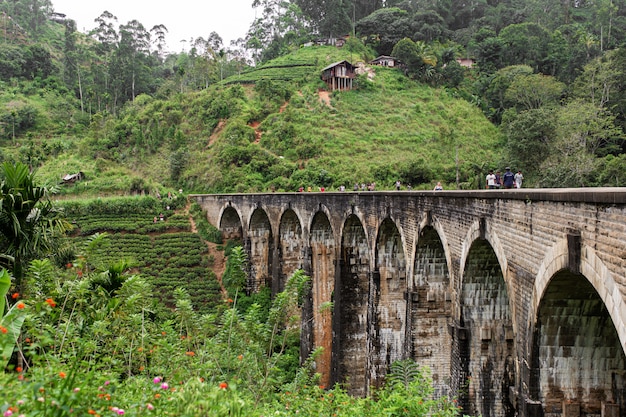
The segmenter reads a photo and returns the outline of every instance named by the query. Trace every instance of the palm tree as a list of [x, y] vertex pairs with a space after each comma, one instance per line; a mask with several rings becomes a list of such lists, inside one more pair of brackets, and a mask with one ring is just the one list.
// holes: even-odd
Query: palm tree
[[49, 198], [51, 191], [48, 187], [36, 185], [34, 175], [26, 164], [5, 162], [0, 167], [0, 265], [12, 271], [15, 281], [16, 291], [22, 292], [22, 280], [24, 276], [24, 266], [33, 259], [51, 253], [54, 248], [59, 236], [71, 229], [71, 225], [61, 216], [61, 212], [55, 208]]

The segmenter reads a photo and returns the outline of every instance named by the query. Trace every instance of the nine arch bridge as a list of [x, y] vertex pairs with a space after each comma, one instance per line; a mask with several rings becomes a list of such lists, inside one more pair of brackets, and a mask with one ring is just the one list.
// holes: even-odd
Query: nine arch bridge
[[457, 396], [466, 414], [488, 416], [618, 416], [626, 414], [626, 188], [588, 189], [372, 192], [191, 195], [205, 209], [209, 221], [218, 227], [227, 239], [241, 239], [250, 259], [249, 291], [268, 285], [276, 294], [295, 269], [303, 269], [312, 279], [310, 296], [302, 310], [302, 356], [318, 347], [325, 348], [316, 365], [325, 385], [343, 382], [354, 395], [367, 395], [370, 387], [380, 385], [392, 361], [409, 358], [430, 367], [437, 393]]

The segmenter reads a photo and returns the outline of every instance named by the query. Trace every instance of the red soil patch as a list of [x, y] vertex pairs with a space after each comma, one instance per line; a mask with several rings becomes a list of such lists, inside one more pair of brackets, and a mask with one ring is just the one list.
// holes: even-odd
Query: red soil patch
[[321, 103], [325, 104], [330, 107], [331, 107], [330, 100], [330, 93], [327, 91], [323, 90], [319, 90], [318, 92], [319, 100]]
[[253, 121], [252, 123], [251, 121], [248, 125], [254, 129], [255, 133], [255, 139], [254, 143], [259, 144], [261, 139], [262, 133], [258, 128], [258, 127], [260, 124], [260, 122], [258, 121]]
[[211, 146], [217, 138], [219, 134], [223, 129], [226, 123], [226, 119], [221, 119], [223, 120], [220, 120], [209, 138], [208, 146]]

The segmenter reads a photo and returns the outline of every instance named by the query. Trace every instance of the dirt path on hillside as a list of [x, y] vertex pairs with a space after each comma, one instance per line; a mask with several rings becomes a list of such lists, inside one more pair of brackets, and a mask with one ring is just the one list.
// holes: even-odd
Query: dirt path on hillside
[[260, 126], [260, 122], [258, 121], [253, 121], [248, 124], [248, 125], [254, 129], [255, 138], [254, 142], [255, 144], [259, 144], [261, 139], [262, 133], [258, 127]]
[[330, 94], [328, 91], [324, 90], [318, 90], [319, 101], [323, 104], [327, 105], [327, 106], [332, 108], [330, 100]]
[[[223, 250], [217, 250], [217, 244], [203, 240], [207, 246], [209, 251], [209, 255], [213, 256], [214, 260], [213, 264], [211, 268], [215, 275], [219, 283], [223, 297], [226, 298], [227, 294], [222, 282], [222, 278], [226, 267], [226, 261]], [[189, 214], [189, 219], [191, 226], [191, 233], [197, 233], [197, 227], [193, 217]], [[189, 211], [189, 202], [186, 208], [188, 213]]]
[[210, 136], [209, 139], [207, 146], [211, 146], [215, 141], [223, 129], [226, 123], [226, 119], [221, 119], [218, 123], [217, 125]]
[[[255, 144], [259, 144], [261, 140], [262, 134], [262, 132], [259, 128], [259, 127], [261, 123], [258, 121], [252, 121], [248, 123], [248, 127], [249, 126], [254, 129], [255, 138], [254, 142]], [[283, 103], [279, 109], [279, 113], [281, 113], [285, 110], [289, 103], [288, 101], [287, 101]]]

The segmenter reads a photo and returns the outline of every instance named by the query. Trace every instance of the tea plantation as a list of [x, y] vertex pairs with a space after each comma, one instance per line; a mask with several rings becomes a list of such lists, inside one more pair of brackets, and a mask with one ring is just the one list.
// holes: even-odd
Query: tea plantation
[[204, 313], [211, 311], [221, 302], [221, 287], [215, 274], [212, 269], [214, 257], [209, 251], [207, 244], [198, 233], [192, 232], [192, 224], [183, 199], [158, 199], [151, 197], [128, 197], [120, 198], [85, 200], [60, 203], [68, 219], [74, 226], [71, 240], [77, 254], [98, 234], [106, 234], [100, 237], [102, 242], [92, 248], [91, 259], [97, 259], [98, 268], [105, 270], [110, 266], [125, 260], [131, 268], [131, 273], [137, 273], [147, 278], [166, 305], [172, 307], [174, 289], [182, 287], [189, 291], [195, 310]]

